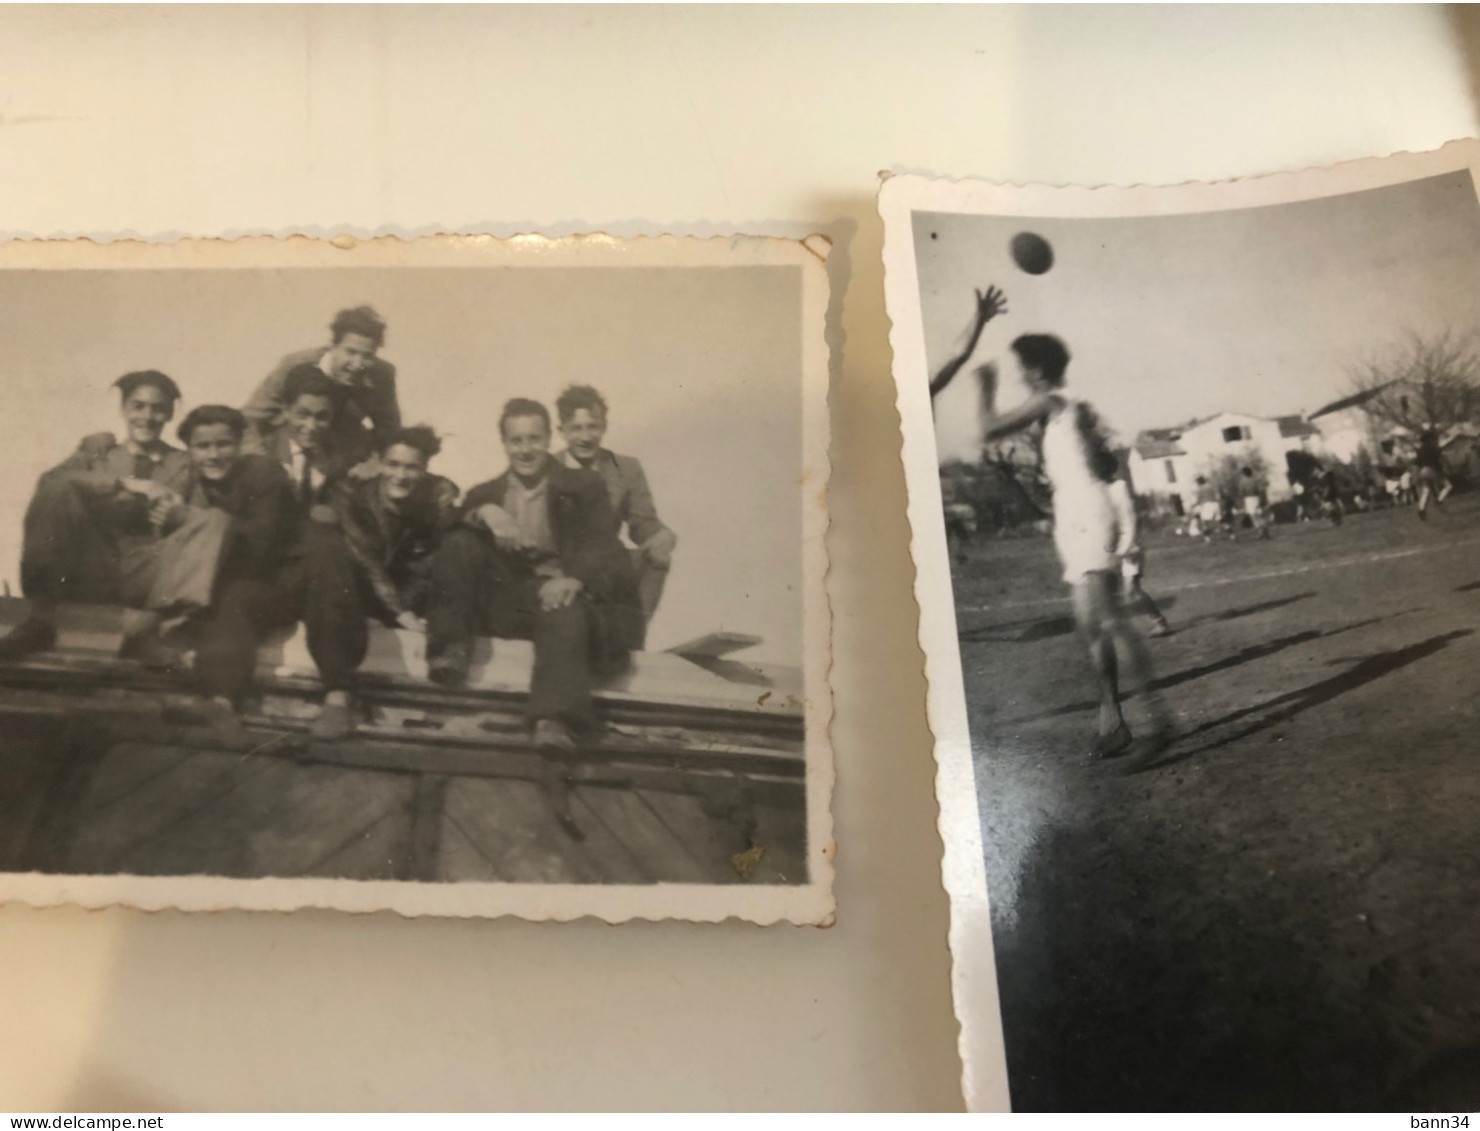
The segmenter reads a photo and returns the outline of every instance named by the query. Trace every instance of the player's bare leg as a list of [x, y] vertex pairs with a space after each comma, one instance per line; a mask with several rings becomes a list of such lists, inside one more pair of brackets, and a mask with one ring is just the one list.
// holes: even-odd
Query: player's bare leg
[[1121, 753], [1132, 744], [1132, 735], [1122, 715], [1118, 682], [1118, 663], [1112, 624], [1117, 615], [1112, 576], [1109, 572], [1095, 570], [1071, 585], [1071, 603], [1080, 635], [1089, 653], [1100, 688], [1100, 704], [1096, 739], [1092, 751], [1092, 758], [1104, 758]]
[[1148, 651], [1141, 636], [1130, 623], [1119, 604], [1118, 594], [1111, 592], [1112, 615], [1105, 625], [1124, 659], [1121, 669], [1120, 685], [1138, 699], [1144, 720], [1137, 725], [1138, 737], [1131, 757], [1124, 767], [1127, 772], [1135, 772], [1154, 763], [1173, 740], [1175, 730], [1173, 713], [1155, 684], [1154, 671]]

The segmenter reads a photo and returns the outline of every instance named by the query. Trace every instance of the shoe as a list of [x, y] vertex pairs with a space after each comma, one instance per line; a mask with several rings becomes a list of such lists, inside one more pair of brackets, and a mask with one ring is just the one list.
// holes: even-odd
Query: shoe
[[22, 660], [31, 655], [52, 648], [56, 642], [57, 632], [54, 623], [30, 617], [17, 626], [0, 641], [0, 662], [14, 662]]
[[331, 742], [340, 741], [349, 737], [354, 733], [355, 725], [350, 705], [341, 703], [326, 703], [310, 727], [310, 736], [317, 741]]
[[1122, 721], [1113, 732], [1097, 736], [1091, 752], [1091, 759], [1096, 761], [1111, 758], [1122, 753], [1132, 745], [1133, 737], [1127, 725]]
[[1164, 620], [1158, 620], [1148, 632], [1149, 637], [1159, 638], [1171, 635], [1173, 631], [1169, 623]]
[[574, 738], [564, 723], [556, 719], [539, 719], [535, 725], [534, 738], [536, 748], [542, 752], [569, 756], [576, 754], [577, 748]]
[[471, 662], [471, 647], [465, 643], [453, 643], [448, 645], [437, 655], [428, 662], [428, 676], [431, 681], [445, 687], [456, 688], [465, 686]]
[[1175, 736], [1173, 730], [1168, 726], [1163, 725], [1157, 727], [1150, 733], [1137, 738], [1127, 752], [1126, 756], [1117, 760], [1118, 772], [1127, 775], [1134, 775], [1154, 769], [1161, 763], [1163, 754], [1172, 746]]

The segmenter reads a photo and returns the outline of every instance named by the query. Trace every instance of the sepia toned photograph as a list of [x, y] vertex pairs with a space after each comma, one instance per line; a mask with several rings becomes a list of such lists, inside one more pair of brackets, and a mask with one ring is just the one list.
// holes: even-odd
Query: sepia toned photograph
[[904, 176], [886, 179], [881, 196], [896, 371], [952, 915], [952, 948], [968, 1102], [1005, 1076], [1014, 1110], [1473, 1110], [1480, 1101], [1480, 746], [1476, 700], [1480, 655], [1480, 147], [1464, 142], [1441, 151], [1240, 182], [1167, 188], [1021, 188]]
[[197, 909], [324, 907], [426, 914], [830, 922], [832, 916], [826, 526], [825, 240], [437, 236], [414, 241], [271, 239], [174, 243], [13, 242], [0, 247], [0, 361], [10, 405], [0, 426], [8, 471], [0, 484], [0, 898]]

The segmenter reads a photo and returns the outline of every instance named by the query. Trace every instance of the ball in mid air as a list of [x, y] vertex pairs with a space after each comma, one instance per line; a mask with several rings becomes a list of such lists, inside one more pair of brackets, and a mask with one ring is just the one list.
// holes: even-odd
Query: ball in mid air
[[1029, 274], [1038, 275], [1046, 273], [1053, 265], [1054, 257], [1052, 248], [1048, 241], [1038, 234], [1024, 231], [1017, 234], [1012, 238], [1010, 249], [1013, 260], [1020, 269]]

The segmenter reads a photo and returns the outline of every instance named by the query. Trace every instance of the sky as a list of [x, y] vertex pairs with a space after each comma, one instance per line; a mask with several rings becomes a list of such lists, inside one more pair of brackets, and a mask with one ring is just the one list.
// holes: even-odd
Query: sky
[[432, 466], [465, 489], [501, 473], [507, 464], [496, 434], [500, 407], [511, 396], [531, 396], [550, 405], [566, 383], [592, 383], [611, 405], [608, 446], [643, 462], [662, 518], [680, 538], [668, 586], [648, 637], [656, 651], [720, 629], [765, 637], [737, 659], [801, 664], [801, 294], [798, 268], [412, 268], [392, 269], [0, 271], [0, 369], [8, 409], [0, 417], [0, 442], [10, 474], [0, 481], [0, 576], [16, 594], [23, 513], [38, 474], [66, 457], [88, 432], [122, 430], [112, 381], [131, 369], [160, 368], [179, 382], [186, 396], [167, 437], [191, 407], [205, 402], [240, 406], [285, 353], [328, 343], [327, 327], [336, 309], [368, 302], [389, 322], [383, 357], [395, 364], [406, 422], [433, 424], [445, 438], [444, 451]]
[[[1462, 172], [1312, 201], [1219, 212], [1128, 218], [1033, 218], [914, 213], [914, 234], [928, 360], [932, 374], [963, 346], [974, 308], [973, 289], [995, 284], [1008, 294], [1008, 312], [988, 325], [972, 363], [996, 358], [1003, 375], [997, 406], [1005, 409], [1024, 394], [1008, 344], [1021, 333], [1048, 332], [1063, 338], [1072, 354], [1067, 388], [1094, 403], [1124, 443], [1144, 428], [1171, 426], [1226, 410], [1268, 416], [1311, 412], [1349, 391], [1349, 368], [1393, 348], [1409, 330], [1425, 335], [1480, 329], [1480, 205], [1469, 172]], [[977, 396], [968, 368], [935, 402], [941, 458], [975, 456]], [[1056, 261], [1048, 273], [1033, 277], [1014, 267], [1007, 249], [1014, 233], [1033, 230], [1051, 241]]]

